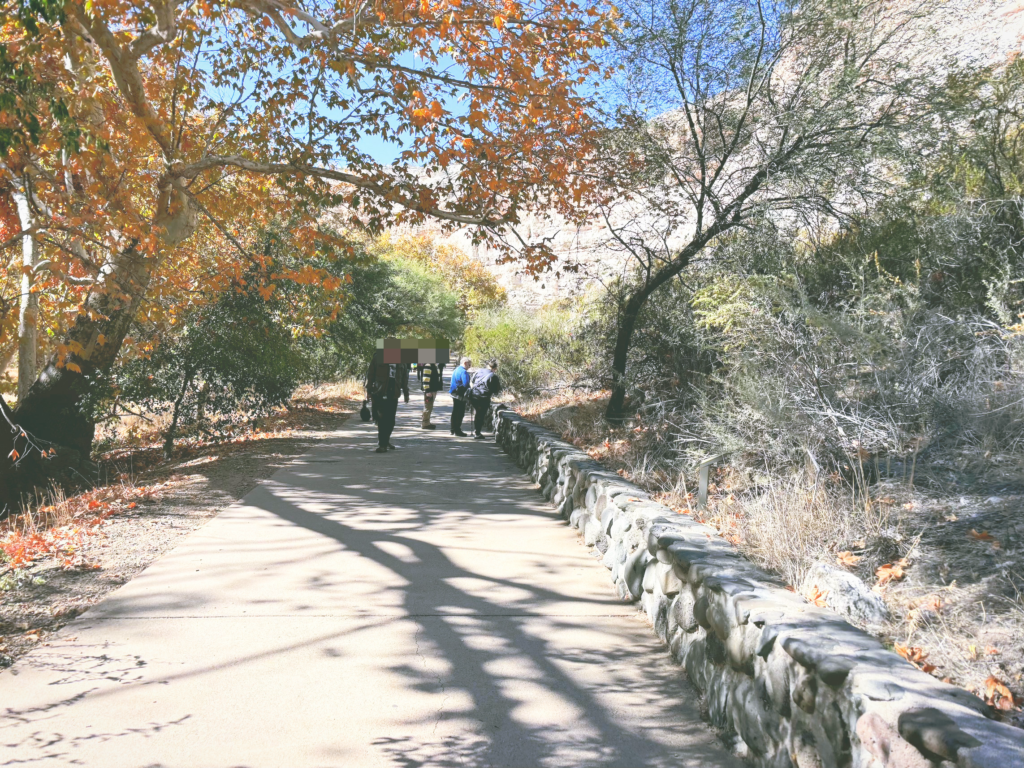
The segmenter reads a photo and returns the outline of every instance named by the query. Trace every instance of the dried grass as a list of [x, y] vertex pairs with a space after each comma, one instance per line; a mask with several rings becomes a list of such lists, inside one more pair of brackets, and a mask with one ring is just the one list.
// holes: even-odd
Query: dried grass
[[364, 387], [360, 379], [350, 377], [338, 381], [319, 384], [305, 384], [298, 387], [292, 396], [292, 403], [297, 404], [314, 404], [335, 405], [362, 398], [364, 394]]
[[854, 536], [849, 509], [828, 489], [817, 482], [810, 487], [796, 478], [770, 481], [760, 493], [746, 501], [732, 504], [736, 511], [727, 508], [729, 516], [740, 519], [740, 546], [745, 553], [771, 571], [779, 573], [788, 584], [801, 585], [811, 565], [820, 561], [833, 560], [836, 543], [848, 541]]

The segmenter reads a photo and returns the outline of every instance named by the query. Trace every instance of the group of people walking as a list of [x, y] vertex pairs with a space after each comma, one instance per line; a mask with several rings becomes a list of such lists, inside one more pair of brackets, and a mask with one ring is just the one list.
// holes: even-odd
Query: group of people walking
[[[468, 405], [473, 411], [474, 439], [484, 439], [483, 430], [489, 411], [492, 398], [501, 392], [501, 384], [497, 374], [498, 364], [496, 360], [489, 361], [486, 366], [470, 373], [471, 359], [463, 356], [452, 375], [449, 392], [454, 402], [450, 423], [450, 434], [462, 437], [469, 437], [462, 427]], [[370, 403], [370, 417], [378, 426], [378, 453], [396, 449], [390, 438], [394, 428], [400, 395], [409, 404], [409, 368], [403, 363], [384, 364], [374, 360], [368, 367], [365, 383], [367, 399]], [[435, 398], [443, 387], [444, 365], [426, 364], [417, 368], [424, 397], [424, 405], [420, 427], [429, 431], [437, 428], [431, 421]]]

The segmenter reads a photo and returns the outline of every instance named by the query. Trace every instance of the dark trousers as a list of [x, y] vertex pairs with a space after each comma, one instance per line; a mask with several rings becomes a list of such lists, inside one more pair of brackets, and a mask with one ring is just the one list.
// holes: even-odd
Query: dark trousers
[[462, 424], [466, 408], [466, 400], [462, 400], [453, 398], [453, 405], [450, 424], [450, 428], [453, 433], [462, 432]]
[[474, 397], [471, 398], [471, 403], [474, 409], [474, 428], [476, 433], [481, 434], [485, 426], [490, 406], [490, 398]]
[[395, 427], [396, 415], [398, 404], [398, 398], [392, 399], [381, 397], [372, 397], [373, 408], [376, 413], [376, 421], [378, 432], [378, 442], [380, 447], [386, 447], [389, 443], [390, 437]]

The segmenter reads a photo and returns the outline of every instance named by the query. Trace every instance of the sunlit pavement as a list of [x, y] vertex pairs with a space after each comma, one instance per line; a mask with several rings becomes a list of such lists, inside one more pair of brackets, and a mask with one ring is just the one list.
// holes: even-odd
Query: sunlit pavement
[[696, 695], [633, 607], [614, 597], [607, 573], [494, 443], [448, 435], [449, 398], [440, 394], [434, 414], [435, 432], [418, 429], [423, 397], [399, 408], [394, 451], [376, 455], [374, 426], [354, 419], [329, 442], [283, 470], [0, 676], [0, 765], [232, 767], [388, 766], [738, 766], [699, 717]]

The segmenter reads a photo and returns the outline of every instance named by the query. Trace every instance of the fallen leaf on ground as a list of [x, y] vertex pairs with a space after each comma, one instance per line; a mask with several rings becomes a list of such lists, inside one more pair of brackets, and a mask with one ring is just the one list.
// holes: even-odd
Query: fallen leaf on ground
[[898, 643], [894, 643], [894, 651], [907, 660], [916, 667], [927, 673], [934, 671], [936, 666], [926, 663], [929, 654], [921, 648], [916, 646], [905, 646]]
[[929, 612], [937, 614], [941, 611], [943, 604], [941, 600], [938, 596], [933, 594], [928, 596], [920, 601], [908, 612], [907, 619], [911, 626], [916, 626]]
[[971, 644], [968, 649], [969, 653], [968, 654], [970, 660], [977, 660], [978, 656], [977, 649], [977, 645]]
[[973, 538], [980, 541], [994, 541], [994, 537], [986, 531], [979, 532], [975, 529], [971, 529], [968, 535]]
[[902, 579], [904, 575], [904, 568], [908, 566], [907, 558], [903, 558], [895, 563], [891, 563], [885, 564], [876, 569], [875, 573], [878, 580], [878, 586], [884, 586], [890, 582]]
[[997, 655], [1001, 653], [1000, 650], [992, 646], [987, 646], [985, 649], [986, 654], [991, 655]]
[[815, 586], [806, 596], [809, 601], [819, 607], [827, 607], [826, 599], [829, 593], [829, 590], [821, 590], [819, 587]]
[[842, 551], [837, 554], [837, 559], [840, 564], [846, 566], [852, 566], [864, 558], [863, 557], [854, 555], [851, 551]]
[[985, 701], [991, 706], [1003, 711], [1007, 711], [1015, 707], [1015, 702], [1013, 694], [1003, 682], [993, 676], [989, 676], [985, 682]]

